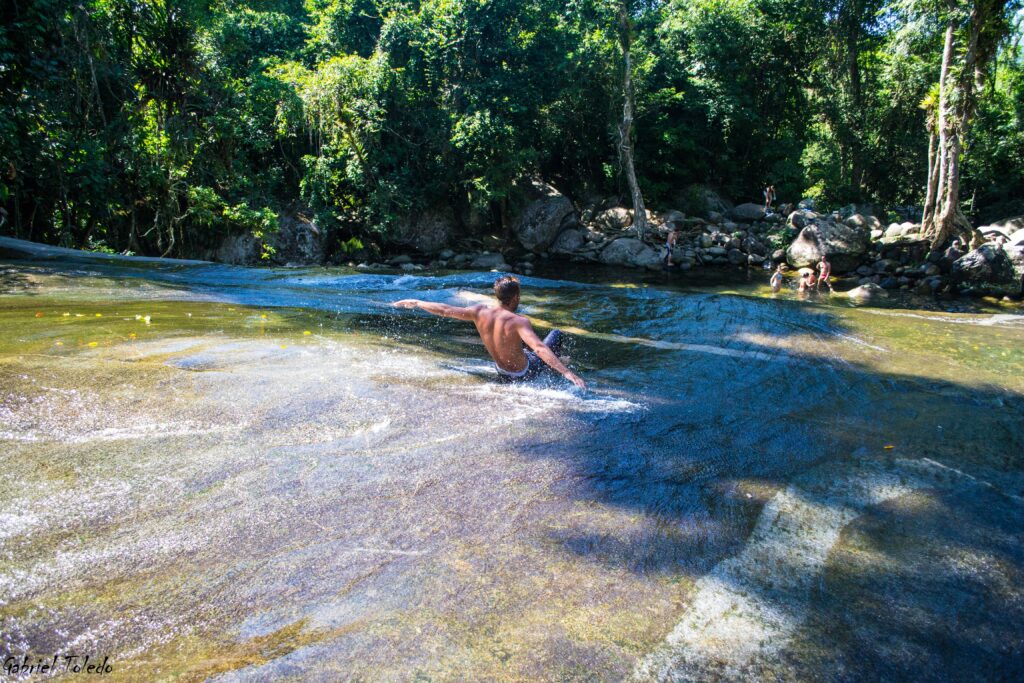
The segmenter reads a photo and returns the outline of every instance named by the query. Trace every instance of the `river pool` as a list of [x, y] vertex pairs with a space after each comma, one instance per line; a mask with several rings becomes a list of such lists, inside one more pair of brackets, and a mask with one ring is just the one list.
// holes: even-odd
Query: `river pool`
[[[523, 309], [541, 333], [554, 326], [570, 332], [572, 365], [591, 387], [584, 395], [557, 378], [514, 388], [499, 384], [471, 325], [389, 307], [401, 297], [470, 304], [486, 296], [496, 274], [483, 272], [365, 272], [352, 269], [249, 269], [203, 263], [110, 258], [41, 249], [29, 260], [0, 260], [0, 656], [37, 661], [61, 653], [108, 657], [114, 680], [616, 681], [621, 680], [1020, 680], [1024, 675], [1024, 318], [1018, 306], [896, 297], [883, 306], [853, 306], [842, 296], [770, 294], [766, 273], [699, 279], [547, 265], [523, 280]], [[7, 668], [3, 681], [33, 678]]]

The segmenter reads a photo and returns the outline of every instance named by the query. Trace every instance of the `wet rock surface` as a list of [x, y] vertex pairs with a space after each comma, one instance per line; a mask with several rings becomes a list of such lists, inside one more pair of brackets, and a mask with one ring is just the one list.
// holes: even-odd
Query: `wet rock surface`
[[849, 306], [823, 296], [805, 301], [769, 293], [763, 282], [671, 287], [524, 277], [523, 309], [542, 331], [553, 325], [571, 331], [573, 365], [593, 387], [582, 396], [555, 379], [523, 387], [499, 385], [469, 325], [391, 309], [387, 303], [407, 296], [462, 305], [482, 299], [493, 273], [378, 273], [325, 269], [249, 270], [217, 265], [37, 254], [37, 260], [4, 262], [0, 287], [0, 634], [0, 655], [22, 656], [82, 647], [111, 653], [119, 678], [447, 680], [822, 680], [841, 670], [845, 681], [911, 677], [918, 662], [960, 676], [1017, 676], [1022, 659], [1022, 515], [1024, 435], [1017, 425], [1024, 406], [1024, 322], [1018, 313], [921, 311]]

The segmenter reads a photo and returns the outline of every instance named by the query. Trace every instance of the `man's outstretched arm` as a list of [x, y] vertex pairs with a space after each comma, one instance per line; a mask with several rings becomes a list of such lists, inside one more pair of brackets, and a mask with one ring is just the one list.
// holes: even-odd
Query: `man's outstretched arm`
[[587, 388], [585, 382], [562, 363], [558, 356], [553, 353], [536, 334], [528, 322], [524, 322], [519, 328], [519, 334], [524, 343], [532, 349], [540, 359], [582, 390]]
[[410, 309], [415, 308], [419, 308], [435, 315], [457, 319], [471, 321], [475, 319], [478, 306], [466, 307], [456, 307], [441, 303], [423, 301], [413, 299], [399, 300], [393, 304], [394, 307]]

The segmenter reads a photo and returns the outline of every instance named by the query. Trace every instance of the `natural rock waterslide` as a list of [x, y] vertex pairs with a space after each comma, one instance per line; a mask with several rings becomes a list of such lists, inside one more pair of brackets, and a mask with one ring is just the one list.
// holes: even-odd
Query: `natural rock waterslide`
[[514, 388], [498, 385], [469, 326], [392, 310], [388, 303], [406, 297], [466, 303], [486, 295], [492, 272], [363, 273], [338, 269], [247, 269], [210, 264], [89, 255], [0, 240], [0, 250], [32, 258], [0, 261], [0, 629], [0, 655], [32, 659], [69, 651], [110, 657], [114, 680], [267, 680], [740, 680], [1018, 679], [1024, 671], [1024, 500], [1024, 319], [1015, 308], [939, 310], [930, 299], [892, 298], [885, 308], [852, 307], [847, 300], [772, 298], [761, 279], [704, 285], [608, 273], [577, 283], [568, 267], [524, 279], [524, 309], [542, 330], [553, 324], [573, 334], [572, 363], [593, 387], [583, 396], [557, 382]]

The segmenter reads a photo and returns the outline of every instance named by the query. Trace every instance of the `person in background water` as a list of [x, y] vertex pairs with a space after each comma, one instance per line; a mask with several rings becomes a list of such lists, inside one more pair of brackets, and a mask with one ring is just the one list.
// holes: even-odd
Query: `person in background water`
[[768, 184], [763, 192], [765, 200], [764, 212], [767, 214], [771, 213], [772, 206], [776, 198], [774, 185]]
[[[500, 379], [505, 382], [525, 381], [537, 377], [546, 364], [582, 390], [587, 388], [585, 382], [563, 364], [559, 357], [564, 336], [560, 330], [552, 330], [543, 341], [537, 335], [526, 317], [516, 314], [520, 301], [520, 282], [513, 276], [502, 276], [494, 284], [494, 291], [498, 301], [497, 307], [480, 304], [467, 307], [454, 307], [446, 304], [409, 299], [397, 301], [392, 306], [405, 309], [420, 308], [435, 315], [473, 322], [487, 350], [494, 362]], [[533, 351], [524, 351], [524, 344]]]
[[830, 294], [835, 292], [829, 280], [831, 273], [831, 265], [826, 255], [823, 255], [819, 264], [819, 274], [815, 286], [816, 290], [820, 289], [820, 285], [823, 281], [830, 290]]
[[770, 285], [774, 293], [778, 293], [780, 291], [782, 284], [782, 265], [781, 263], [777, 265], [776, 269], [772, 275], [770, 281]]
[[673, 224], [667, 237], [663, 257], [668, 268], [674, 267], [673, 254], [673, 250], [676, 244], [678, 237], [678, 231], [674, 224]]
[[810, 268], [802, 268], [800, 272], [800, 279], [798, 285], [798, 292], [803, 293], [807, 293], [815, 284], [815, 271]]

